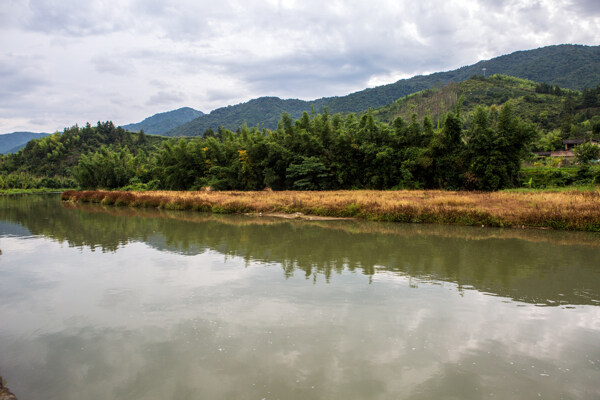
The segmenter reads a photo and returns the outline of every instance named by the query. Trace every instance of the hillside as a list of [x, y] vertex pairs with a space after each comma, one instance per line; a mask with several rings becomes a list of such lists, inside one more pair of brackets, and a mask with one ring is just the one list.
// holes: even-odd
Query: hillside
[[536, 123], [539, 129], [556, 129], [560, 127], [561, 106], [568, 93], [576, 97], [579, 93], [559, 89], [559, 93], [537, 93], [536, 88], [541, 86], [532, 81], [498, 74], [487, 78], [480, 76], [475, 76], [465, 81], [457, 83], [450, 83], [442, 87], [424, 90], [401, 98], [388, 105], [370, 111], [374, 118], [379, 121], [391, 124], [395, 118], [400, 117], [405, 120], [410, 120], [414, 114], [418, 120], [422, 120], [427, 114], [435, 125], [443, 120], [447, 112], [455, 110], [460, 100], [460, 107], [463, 118], [469, 119], [478, 105], [490, 106], [495, 105], [500, 107], [508, 101], [512, 102], [517, 116], [526, 121]]
[[453, 83], [434, 89], [429, 89], [407, 96], [381, 108], [369, 111], [375, 120], [390, 124], [399, 117], [409, 124], [414, 115], [419, 122], [428, 115], [434, 126], [441, 125], [448, 111], [453, 111], [459, 106], [462, 119], [466, 124], [470, 121], [478, 106], [482, 105], [500, 111], [507, 102], [511, 103], [515, 115], [523, 121], [534, 125], [541, 140], [534, 145], [540, 150], [555, 150], [561, 147], [562, 139], [575, 139], [593, 136], [600, 137], [600, 85], [592, 89], [584, 89], [583, 93], [562, 89], [557, 85], [553, 87], [528, 80], [498, 74], [487, 78], [476, 76], [459, 83]]
[[38, 139], [48, 135], [48, 133], [19, 132], [12, 132], [14, 133], [4, 134], [0, 135], [0, 154], [5, 154], [14, 153], [26, 145], [26, 143], [33, 139]]
[[146, 134], [157, 135], [162, 135], [170, 130], [197, 118], [205, 114], [203, 112], [186, 107], [163, 113], [158, 113], [141, 121], [142, 122], [128, 124], [123, 126], [124, 129], [134, 132], [138, 132], [143, 129]]
[[83, 154], [97, 151], [103, 146], [126, 147], [136, 154], [140, 149], [150, 153], [161, 144], [167, 138], [156, 136], [129, 132], [120, 127], [115, 127], [112, 122], [98, 123], [96, 127], [88, 124], [82, 128], [76, 126], [64, 129], [62, 133], [58, 132], [36, 140], [29, 141], [25, 147], [17, 153], [0, 156], [0, 173], [24, 173], [36, 176], [69, 176], [71, 168], [76, 165]]
[[172, 130], [166, 133], [167, 136], [196, 136], [203, 133], [209, 129], [217, 130], [221, 126], [231, 130], [236, 130], [244, 123], [252, 127], [257, 125], [261, 128], [274, 129], [281, 117], [282, 113], [286, 112], [294, 118], [298, 118], [305, 111], [310, 111], [311, 107], [310, 103], [305, 101], [294, 99], [283, 100], [276, 97], [261, 97], [241, 104], [219, 108], [210, 113], [195, 119]]
[[357, 113], [372, 108], [379, 108], [407, 95], [453, 82], [462, 82], [474, 75], [482, 75], [482, 68], [486, 68], [486, 75], [503, 74], [559, 86], [564, 88], [580, 90], [586, 87], [595, 87], [600, 84], [600, 46], [558, 45], [523, 51], [515, 52], [454, 70], [400, 80], [396, 83], [363, 90], [346, 96], [321, 98], [312, 101], [292, 100], [284, 100], [274, 97], [254, 99], [249, 102], [217, 109], [167, 132], [167, 136], [192, 136], [203, 134], [208, 128], [216, 130], [220, 126], [233, 130], [237, 130], [244, 121], [248, 126], [257, 126], [274, 129], [281, 113], [286, 112], [296, 119], [305, 111], [310, 111], [312, 105], [318, 113], [327, 105], [329, 113]]

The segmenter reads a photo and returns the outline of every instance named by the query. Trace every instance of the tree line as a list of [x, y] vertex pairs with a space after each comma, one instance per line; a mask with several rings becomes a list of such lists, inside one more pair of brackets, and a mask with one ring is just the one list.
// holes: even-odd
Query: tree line
[[210, 187], [217, 190], [301, 190], [438, 188], [443, 189], [494, 190], [519, 185], [518, 176], [521, 161], [535, 135], [535, 129], [514, 117], [511, 105], [507, 104], [501, 110], [479, 107], [468, 125], [463, 124], [459, 110], [448, 113], [439, 128], [434, 128], [429, 116], [420, 121], [414, 116], [408, 121], [398, 117], [390, 125], [375, 121], [370, 112], [358, 118], [353, 114], [343, 117], [338, 114], [331, 116], [325, 108], [322, 114], [304, 114], [295, 121], [287, 114], [283, 114], [276, 130], [243, 127], [235, 132], [222, 128], [215, 132], [208, 132], [204, 137], [173, 139], [163, 142], [156, 152], [139, 151], [134, 155], [126, 145], [105, 146], [94, 152], [82, 155], [72, 173], [82, 188], [108, 188], [189, 190]]

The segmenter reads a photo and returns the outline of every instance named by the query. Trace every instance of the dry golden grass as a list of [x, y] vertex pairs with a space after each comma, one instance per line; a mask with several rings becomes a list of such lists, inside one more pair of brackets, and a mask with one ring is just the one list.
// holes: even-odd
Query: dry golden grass
[[600, 231], [600, 191], [534, 192], [495, 192], [491, 193], [434, 191], [334, 191], [312, 192], [307, 191], [213, 192], [185, 192], [163, 191], [139, 192], [69, 191], [62, 193], [63, 200], [86, 202], [97, 202], [109, 205], [126, 205], [136, 207], [152, 207], [176, 210], [187, 210], [210, 211], [217, 213], [246, 213], [250, 212], [275, 213], [299, 213], [322, 216], [362, 218], [379, 221], [435, 223], [513, 227], [517, 226], [546, 227], [557, 229]]

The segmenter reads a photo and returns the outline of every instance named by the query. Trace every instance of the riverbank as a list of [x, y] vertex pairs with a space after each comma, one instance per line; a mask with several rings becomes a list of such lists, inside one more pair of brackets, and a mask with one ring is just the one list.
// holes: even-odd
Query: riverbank
[[566, 230], [600, 231], [600, 190], [551, 192], [547, 191], [523, 192], [460, 192], [428, 190], [424, 191], [379, 191], [362, 190], [358, 191], [327, 191], [317, 192], [307, 191], [213, 192], [186, 192], [164, 191], [131, 192], [115, 191], [66, 191], [61, 196], [64, 201], [89, 202], [120, 206], [160, 208], [170, 210], [188, 210], [218, 213], [246, 213], [314, 215], [324, 217], [359, 218], [377, 221], [493, 226], [498, 227], [530, 227]]
[[67, 188], [38, 188], [34, 189], [0, 189], [0, 195], [23, 194], [32, 194], [53, 193], [61, 193], [65, 191], [72, 190]]

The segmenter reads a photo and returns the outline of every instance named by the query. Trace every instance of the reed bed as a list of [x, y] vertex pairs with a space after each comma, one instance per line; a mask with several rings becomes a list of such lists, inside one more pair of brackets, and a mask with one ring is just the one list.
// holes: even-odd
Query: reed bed
[[600, 191], [534, 192], [494, 192], [490, 193], [439, 191], [378, 191], [363, 190], [359, 191], [279, 191], [240, 192], [236, 191], [198, 192], [154, 191], [143, 192], [105, 191], [65, 191], [61, 198], [66, 201], [99, 203], [109, 205], [180, 210], [206, 211], [216, 213], [272, 213], [301, 214], [332, 217], [349, 217], [380, 221], [419, 223], [432, 223], [505, 227], [533, 227], [569, 230], [600, 231]]

